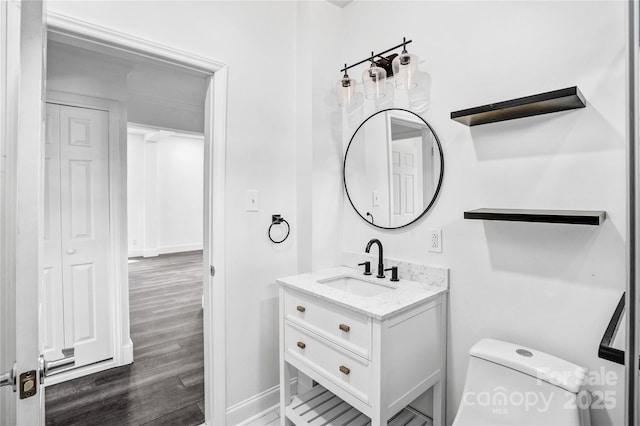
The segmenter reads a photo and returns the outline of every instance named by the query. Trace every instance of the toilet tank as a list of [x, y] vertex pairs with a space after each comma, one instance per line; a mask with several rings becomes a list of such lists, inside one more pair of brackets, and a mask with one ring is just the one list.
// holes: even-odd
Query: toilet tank
[[590, 426], [589, 406], [591, 401], [588, 393], [583, 387], [586, 380], [586, 370], [574, 364], [540, 351], [506, 342], [490, 339], [483, 339], [472, 347], [465, 385], [459, 408], [453, 426], [507, 425], [552, 426]]

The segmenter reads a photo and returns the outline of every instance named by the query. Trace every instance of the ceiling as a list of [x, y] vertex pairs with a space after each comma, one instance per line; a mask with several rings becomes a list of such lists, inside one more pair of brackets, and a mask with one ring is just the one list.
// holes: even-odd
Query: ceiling
[[339, 7], [343, 8], [349, 4], [352, 3], [353, 0], [326, 0], [329, 2]]
[[57, 55], [79, 58], [85, 63], [119, 65], [129, 70], [126, 80], [126, 97], [128, 122], [163, 128], [169, 128], [200, 133], [204, 133], [204, 105], [208, 74], [117, 49], [55, 34], [50, 33], [48, 47], [48, 60]]

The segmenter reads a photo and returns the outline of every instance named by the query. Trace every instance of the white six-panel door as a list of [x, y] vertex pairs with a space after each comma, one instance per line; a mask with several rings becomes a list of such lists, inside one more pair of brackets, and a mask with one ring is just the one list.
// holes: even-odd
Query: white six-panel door
[[392, 167], [392, 202], [391, 206], [392, 210], [392, 226], [403, 225], [409, 223], [419, 216], [423, 211], [423, 190], [422, 137], [417, 137], [392, 142], [392, 155], [391, 159]]
[[46, 301], [43, 314], [45, 318], [45, 357], [50, 354], [51, 359], [59, 358], [62, 347], [75, 347], [76, 368], [113, 357], [111, 309], [112, 304], [109, 275], [109, 210], [108, 115], [106, 111], [60, 105], [47, 104], [47, 137], [45, 149], [45, 194], [44, 293]]
[[62, 357], [61, 350], [64, 346], [63, 296], [62, 273], [61, 234], [60, 188], [60, 106], [47, 103], [46, 116], [44, 157], [44, 200], [43, 257], [42, 261], [43, 271], [42, 287], [40, 293], [46, 302], [42, 304], [42, 318], [43, 354], [47, 360], [58, 359]]

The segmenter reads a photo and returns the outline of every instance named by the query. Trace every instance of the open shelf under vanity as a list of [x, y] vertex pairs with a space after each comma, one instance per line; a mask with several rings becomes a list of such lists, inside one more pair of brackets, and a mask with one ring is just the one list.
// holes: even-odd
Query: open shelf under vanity
[[[286, 417], [298, 426], [309, 425], [319, 426], [329, 424], [333, 426], [363, 426], [370, 425], [371, 419], [320, 385], [318, 385], [302, 395], [296, 395], [286, 409]], [[387, 422], [388, 426], [432, 426], [432, 420], [412, 409], [407, 407]]]
[[603, 223], [606, 218], [606, 211], [568, 210], [547, 210], [525, 209], [508, 209], [482, 208], [464, 212], [464, 219], [504, 221], [534, 222], [551, 223], [570, 224], [591, 225], [598, 226]]

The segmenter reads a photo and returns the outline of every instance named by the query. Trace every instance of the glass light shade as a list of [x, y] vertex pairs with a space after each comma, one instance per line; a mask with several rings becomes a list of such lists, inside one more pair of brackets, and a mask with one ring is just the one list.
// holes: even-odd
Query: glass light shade
[[392, 60], [392, 65], [395, 81], [396, 88], [401, 89], [410, 89], [417, 86], [417, 68], [418, 60], [417, 56], [409, 53], [405, 51]]
[[429, 73], [423, 72], [416, 72], [416, 79], [417, 85], [415, 88], [408, 90], [408, 97], [411, 110], [419, 113], [423, 113], [427, 111], [430, 105], [431, 85], [431, 77]]
[[365, 97], [368, 99], [376, 99], [384, 97], [386, 94], [386, 78], [387, 74], [385, 70], [372, 64], [372, 66], [364, 71], [362, 75], [365, 92]]
[[353, 105], [356, 101], [356, 80], [351, 78], [347, 75], [346, 75], [338, 81], [337, 86], [337, 90], [339, 105], [340, 107]]

